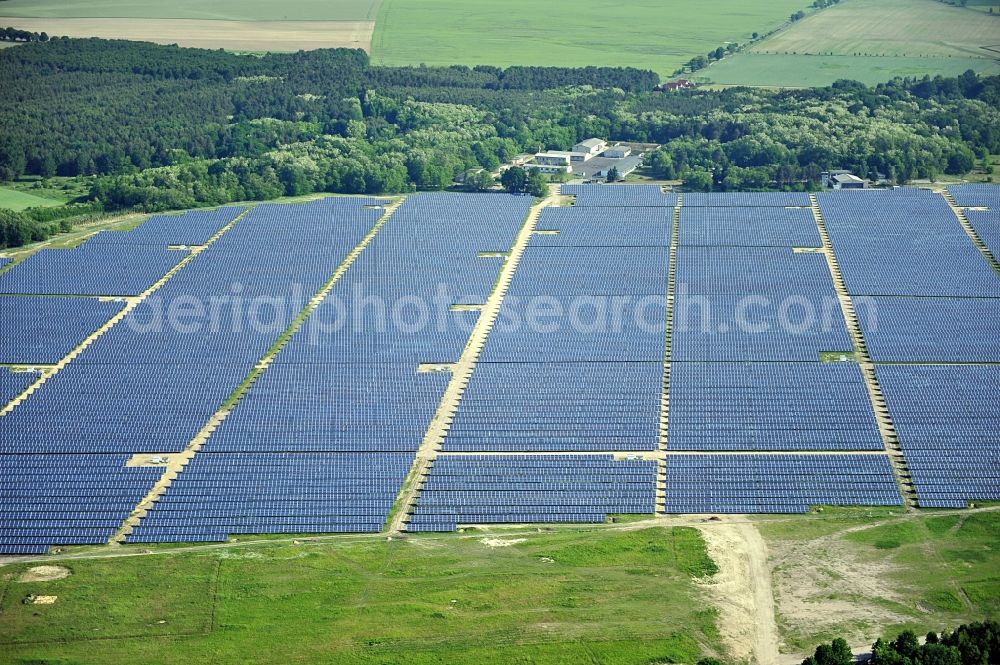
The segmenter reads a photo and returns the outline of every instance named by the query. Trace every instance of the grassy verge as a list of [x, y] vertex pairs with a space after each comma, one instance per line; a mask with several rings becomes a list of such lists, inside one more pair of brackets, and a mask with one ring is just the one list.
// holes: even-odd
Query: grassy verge
[[[702, 598], [696, 579], [714, 570], [699, 534], [691, 528], [653, 528], [630, 531], [604, 529], [540, 532], [503, 546], [459, 535], [412, 537], [405, 540], [260, 545], [189, 553], [172, 552], [151, 556], [68, 562], [73, 574], [60, 581], [24, 584], [13, 580], [25, 565], [4, 569], [0, 654], [1, 662], [156, 663], [202, 662], [215, 656], [230, 662], [261, 663], [371, 662], [376, 663], [462, 663], [503, 662], [536, 663], [614, 663], [693, 662], [702, 654], [718, 651], [715, 614]], [[25, 605], [22, 601], [28, 594], [60, 596], [55, 605]]]

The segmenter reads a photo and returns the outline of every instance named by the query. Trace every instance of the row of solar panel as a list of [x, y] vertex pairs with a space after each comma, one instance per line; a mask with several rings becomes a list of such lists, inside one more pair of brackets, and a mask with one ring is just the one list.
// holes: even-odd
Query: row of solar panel
[[945, 297], [1000, 297], [1000, 279], [977, 249], [942, 196], [922, 190], [904, 188], [896, 190], [873, 190], [819, 194], [818, 199], [830, 238], [849, 293], [854, 295], [940, 296]]
[[676, 207], [678, 199], [676, 194], [663, 192], [659, 185], [622, 185], [616, 186], [594, 185], [561, 185], [561, 191], [563, 195], [575, 196], [574, 206], [585, 207], [608, 207], [612, 208], [629, 207], [648, 207], [671, 208]]
[[[367, 532], [380, 530], [451, 375], [444, 373], [417, 374], [417, 362], [453, 362], [461, 355], [477, 313], [450, 312], [443, 322], [407, 327], [390, 318], [382, 329], [376, 316], [362, 318], [360, 327], [350, 311], [347, 326], [335, 330], [322, 306], [291, 339], [130, 538], [128, 542], [161, 542], [194, 537], [220, 539], [231, 533], [276, 532]], [[483, 302], [496, 280], [503, 261], [479, 256], [479, 252], [508, 250], [527, 213], [531, 198], [496, 195], [479, 197], [411, 196], [389, 219], [324, 303], [335, 309], [334, 299], [352, 297], [359, 288], [389, 307], [402, 295], [432, 298], [443, 284], [447, 290], [473, 292], [472, 302]], [[411, 451], [374, 454], [290, 454], [277, 452], [318, 450]]]

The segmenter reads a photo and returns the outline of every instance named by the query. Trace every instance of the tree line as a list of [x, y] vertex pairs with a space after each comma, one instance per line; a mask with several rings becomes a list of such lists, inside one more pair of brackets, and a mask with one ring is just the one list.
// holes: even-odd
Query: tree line
[[[668, 95], [652, 94], [656, 74], [627, 68], [373, 67], [364, 51], [336, 49], [257, 57], [124, 41], [59, 38], [0, 51], [0, 182], [27, 175], [92, 177], [91, 199], [111, 209], [163, 210], [317, 192], [386, 193], [445, 189], [467, 173], [493, 172], [520, 152], [568, 148], [591, 136], [663, 145], [645, 158], [648, 169], [659, 178], [682, 179], [690, 189], [801, 189], [815, 187], [822, 171], [840, 167], [895, 182], [967, 172], [978, 158], [1000, 153], [1000, 77], [982, 77], [970, 72], [956, 78], [899, 79], [872, 88], [846, 80], [821, 89], [780, 91], [738, 88], [721, 91], [691, 90]], [[466, 188], [485, 187], [486, 177], [464, 178]]]
[[[906, 630], [893, 640], [878, 638], [872, 647], [869, 665], [993, 665], [1000, 662], [1000, 625], [995, 620], [961, 625], [951, 632], [928, 632], [923, 641], [912, 631]], [[831, 643], [818, 646], [814, 654], [802, 661], [802, 665], [853, 665], [855, 660], [850, 648], [845, 640], [838, 638]]]

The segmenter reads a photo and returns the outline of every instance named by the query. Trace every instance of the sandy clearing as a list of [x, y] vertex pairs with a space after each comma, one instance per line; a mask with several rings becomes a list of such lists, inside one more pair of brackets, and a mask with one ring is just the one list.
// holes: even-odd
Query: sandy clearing
[[200, 48], [254, 51], [293, 51], [340, 47], [370, 49], [375, 21], [275, 21], [253, 22], [218, 20], [172, 19], [103, 19], [85, 18], [55, 19], [51, 18], [39, 19], [0, 17], [0, 25], [53, 35], [76, 37], [96, 37], [133, 40]]
[[479, 542], [491, 548], [504, 547], [509, 547], [521, 543], [526, 542], [525, 538], [504, 539], [498, 538], [484, 538]]
[[768, 552], [764, 541], [754, 524], [718, 522], [697, 527], [705, 539], [709, 554], [719, 568], [719, 572], [709, 580], [702, 583], [711, 596], [720, 613], [719, 628], [730, 651], [731, 659], [738, 662], [753, 662], [759, 665], [776, 665], [779, 661], [779, 637], [775, 617]]
[[70, 569], [60, 566], [46, 565], [48, 566], [39, 566], [31, 568], [26, 571], [18, 578], [18, 582], [24, 583], [54, 581], [68, 577], [71, 573]]

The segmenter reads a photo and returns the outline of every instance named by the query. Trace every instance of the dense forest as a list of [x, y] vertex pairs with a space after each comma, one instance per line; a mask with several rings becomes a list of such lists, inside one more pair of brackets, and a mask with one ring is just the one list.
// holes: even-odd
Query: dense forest
[[106, 208], [171, 209], [314, 192], [375, 193], [446, 188], [462, 173], [482, 168], [492, 170], [519, 152], [568, 148], [585, 137], [661, 143], [664, 147], [647, 157], [647, 164], [657, 177], [682, 179], [692, 189], [814, 188], [823, 169], [844, 168], [898, 182], [970, 171], [976, 159], [1000, 152], [1000, 77], [978, 77], [970, 72], [956, 79], [898, 80], [871, 88], [847, 80], [822, 89], [777, 92], [743, 88], [662, 94], [651, 91], [660, 81], [654, 73], [627, 68], [463, 67], [376, 67], [360, 50], [324, 50], [258, 57], [122, 41], [56, 38], [0, 50], [0, 182], [28, 175], [95, 176], [91, 199]]

